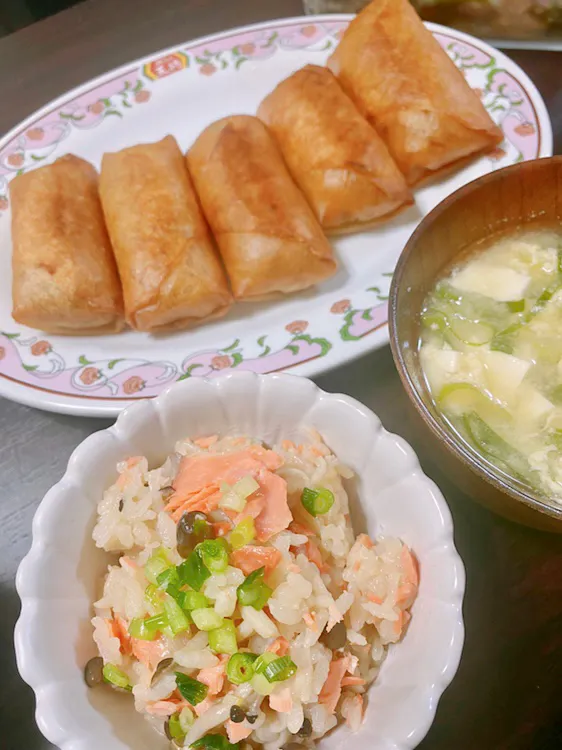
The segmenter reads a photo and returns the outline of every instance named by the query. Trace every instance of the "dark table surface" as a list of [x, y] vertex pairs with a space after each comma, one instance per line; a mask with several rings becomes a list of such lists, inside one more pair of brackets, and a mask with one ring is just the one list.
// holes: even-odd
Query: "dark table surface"
[[[376, 411], [387, 428], [404, 436], [416, 449], [428, 474], [438, 483], [447, 498], [454, 516], [456, 544], [467, 568], [467, 590], [465, 602], [466, 643], [459, 672], [442, 699], [433, 726], [420, 747], [424, 750], [561, 750], [562, 744], [562, 538], [522, 528], [495, 517], [475, 504], [442, 475], [410, 420], [407, 402], [387, 347], [317, 379], [320, 388], [350, 394]], [[40, 106], [84, 80], [159, 49], [220, 30], [277, 17], [301, 15], [301, 0], [134, 0], [90, 0], [0, 41], [0, 87], [3, 105], [0, 109], [0, 133], [5, 132]], [[31, 520], [43, 493], [62, 475], [71, 450], [90, 433], [107, 426], [109, 422], [44, 413], [0, 399], [0, 750], [44, 750], [51, 747], [35, 727], [33, 694], [16, 673], [12, 631], [20, 609], [13, 581], [18, 563], [30, 546]], [[535, 81], [545, 100], [552, 119], [555, 136], [555, 153], [562, 153], [562, 52], [514, 51], [508, 52]]]

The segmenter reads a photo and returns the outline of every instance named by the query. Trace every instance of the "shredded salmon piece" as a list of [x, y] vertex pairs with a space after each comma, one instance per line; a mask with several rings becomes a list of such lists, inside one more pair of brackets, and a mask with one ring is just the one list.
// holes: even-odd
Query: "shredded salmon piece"
[[193, 441], [195, 445], [203, 449], [207, 449], [213, 446], [218, 440], [218, 435], [211, 435], [211, 436], [199, 438]]
[[329, 572], [329, 566], [323, 561], [321, 553], [318, 547], [315, 542], [309, 539], [304, 547], [306, 555], [310, 562], [316, 565], [316, 566], [321, 573], [325, 572]]
[[292, 710], [293, 704], [290, 688], [286, 687], [277, 692], [273, 692], [269, 697], [269, 706], [274, 710], [281, 713], [288, 713]]
[[275, 534], [286, 529], [293, 519], [287, 500], [287, 482], [281, 477], [268, 471], [263, 471], [258, 478], [260, 489], [259, 493], [263, 497], [265, 502], [263, 510], [255, 520], [256, 535], [259, 541], [266, 541]]
[[210, 696], [215, 696], [219, 694], [223, 688], [225, 676], [225, 664], [228, 659], [226, 658], [222, 658], [221, 663], [213, 667], [208, 667], [200, 670], [197, 676], [197, 680], [207, 685], [209, 689], [208, 694]]
[[315, 537], [316, 533], [304, 524], [294, 521], [289, 524], [289, 531], [295, 534], [308, 536]]
[[322, 688], [318, 699], [320, 704], [324, 704], [330, 713], [334, 713], [341, 694], [341, 683], [347, 670], [348, 661], [346, 657], [331, 661], [329, 669], [328, 676]]
[[287, 451], [291, 450], [295, 450], [296, 447], [294, 442], [290, 440], [283, 440], [281, 444], [283, 449], [283, 450]]
[[273, 653], [280, 657], [286, 655], [289, 650], [289, 642], [285, 638], [281, 636], [271, 643], [266, 649], [266, 651]]
[[362, 678], [354, 676], [344, 676], [341, 681], [341, 687], [352, 686], [360, 686], [365, 684], [367, 681]]
[[131, 646], [133, 655], [142, 663], [154, 670], [158, 664], [168, 652], [166, 645], [162, 638], [155, 639], [154, 641], [149, 641], [133, 638], [131, 638]]
[[282, 457], [273, 451], [265, 448], [259, 445], [251, 445], [248, 449], [250, 453], [263, 463], [264, 466], [270, 471], [275, 471], [285, 464]]
[[[209, 485], [193, 495], [189, 499], [177, 506], [175, 510], [171, 513], [172, 519], [177, 523], [185, 512], [197, 510], [208, 514], [217, 508], [221, 495], [219, 488], [214, 485]], [[173, 510], [172, 506], [175, 496], [172, 496], [172, 500], [164, 510]]]
[[255, 520], [262, 512], [265, 506], [265, 500], [261, 493], [256, 493], [247, 500], [244, 510], [239, 513], [233, 512], [232, 519], [235, 525], [236, 525], [246, 518], [250, 517]]
[[217, 508], [222, 495], [220, 488], [223, 482], [232, 485], [247, 475], [258, 481], [259, 489], [247, 503], [243, 512], [234, 518], [238, 522], [249, 515], [254, 516], [257, 539], [265, 542], [273, 535], [287, 528], [292, 519], [287, 500], [287, 486], [284, 478], [272, 473], [284, 463], [279, 455], [256, 444], [244, 450], [225, 454], [199, 454], [195, 456], [186, 456], [181, 461], [178, 473], [173, 483], [174, 492], [165, 509], [170, 513], [174, 521], [178, 522], [184, 512], [197, 510], [208, 513]]
[[120, 615], [115, 615], [114, 619], [107, 621], [110, 629], [110, 633], [120, 641], [120, 652], [126, 655], [131, 655], [131, 638], [128, 632], [128, 626], [126, 621]]
[[226, 722], [225, 726], [229, 742], [235, 744], [247, 738], [253, 731], [251, 726], [245, 722], [243, 723], [235, 723], [230, 719]]
[[231, 552], [231, 564], [235, 567], [241, 569], [244, 574], [248, 575], [261, 567], [265, 567], [265, 573], [270, 574], [282, 560], [282, 555], [280, 551], [273, 547], [247, 545]]
[[[121, 490], [125, 488], [128, 484], [130, 480], [129, 474], [125, 471], [120, 473], [116, 481], [116, 486]], [[125, 463], [126, 465], [126, 469], [131, 469], [141, 461], [143, 457], [141, 456], [135, 456], [127, 459]]]

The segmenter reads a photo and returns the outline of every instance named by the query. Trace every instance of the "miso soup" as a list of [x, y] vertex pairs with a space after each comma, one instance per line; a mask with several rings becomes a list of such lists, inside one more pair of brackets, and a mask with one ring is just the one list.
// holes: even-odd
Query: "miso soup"
[[421, 364], [435, 404], [450, 423], [475, 450], [496, 467], [558, 503], [562, 503], [562, 232], [540, 230], [502, 237], [471, 253], [436, 285], [424, 302], [420, 348]]

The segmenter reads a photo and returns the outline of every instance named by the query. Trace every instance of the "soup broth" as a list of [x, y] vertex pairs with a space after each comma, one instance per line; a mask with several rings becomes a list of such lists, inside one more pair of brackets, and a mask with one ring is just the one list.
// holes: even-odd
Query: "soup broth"
[[434, 402], [449, 422], [476, 451], [499, 469], [562, 505], [562, 231], [539, 230], [502, 237], [472, 253], [437, 284], [426, 300], [423, 308], [420, 347], [421, 364]]

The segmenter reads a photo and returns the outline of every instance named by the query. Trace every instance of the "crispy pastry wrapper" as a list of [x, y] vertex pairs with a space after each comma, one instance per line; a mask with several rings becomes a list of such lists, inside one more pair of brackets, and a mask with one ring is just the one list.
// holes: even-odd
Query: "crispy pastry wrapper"
[[266, 298], [281, 293], [291, 293], [321, 282], [336, 271], [336, 262], [331, 248], [305, 198], [293, 181], [270, 132], [258, 118], [249, 116], [232, 116], [213, 123], [200, 135], [187, 154], [187, 161], [206, 216], [222, 255], [234, 295], [238, 299]]
[[12, 211], [13, 267], [13, 317], [17, 322], [55, 334], [78, 335], [109, 333], [120, 331], [124, 325], [122, 294], [115, 261], [106, 229], [98, 192], [98, 174], [91, 164], [73, 155], [65, 155], [52, 164], [15, 176], [10, 185]]
[[412, 203], [413, 199], [405, 180], [380, 137], [365, 119], [328, 69], [312, 65], [308, 65], [281, 82], [259, 107], [258, 114], [274, 134], [293, 177], [306, 196], [326, 232], [335, 233], [360, 230]]
[[374, 0], [350, 24], [328, 62], [330, 68], [361, 111], [382, 137], [409, 184], [414, 184], [434, 173], [462, 162], [467, 158], [491, 149], [503, 140], [503, 133], [493, 122], [475, 92], [471, 90], [461, 73], [425, 26], [407, 0]]
[[155, 332], [180, 329], [226, 313], [231, 303], [231, 295], [225, 274], [211, 238], [181, 152], [174, 137], [168, 136], [159, 142], [137, 145], [103, 157], [100, 181], [101, 199], [123, 286], [126, 319], [130, 326], [138, 330]]

